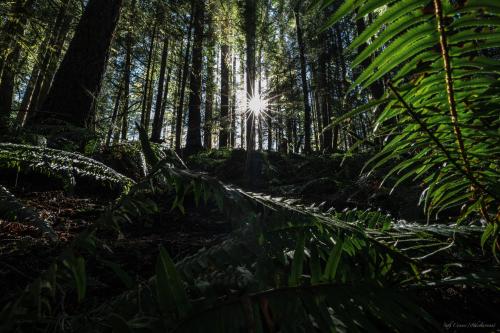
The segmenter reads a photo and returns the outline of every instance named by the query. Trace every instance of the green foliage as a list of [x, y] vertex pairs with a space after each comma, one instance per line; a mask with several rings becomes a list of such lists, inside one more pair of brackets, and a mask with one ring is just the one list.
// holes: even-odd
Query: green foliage
[[101, 183], [119, 187], [125, 191], [133, 184], [132, 180], [124, 176], [103, 164], [97, 161], [79, 154], [54, 149], [9, 143], [0, 143], [0, 168], [14, 169], [19, 170], [33, 170], [49, 176], [57, 177], [62, 177], [67, 184], [74, 185], [76, 176], [84, 177], [95, 180]]
[[[144, 180], [136, 184], [99, 218], [97, 222], [77, 237], [45, 274], [34, 281], [19, 298], [6, 306], [0, 314], [2, 328], [11, 328], [22, 322], [39, 323], [41, 318], [50, 322], [57, 312], [52, 307], [60, 293], [71, 290], [77, 300], [84, 304], [90, 278], [85, 268], [86, 258], [93, 258], [111, 266], [98, 255], [107, 248], [97, 237], [105, 231], [119, 233], [121, 224], [142, 220], [159, 209], [150, 196], [167, 193], [175, 197], [173, 208], [185, 212], [184, 201], [190, 197], [198, 205], [216, 205], [235, 227], [225, 240], [174, 263], [164, 248], [160, 248], [154, 276], [147, 282], [133, 286], [125, 293], [87, 313], [84, 325], [74, 316], [66, 319], [83, 331], [106, 331], [110, 329], [124, 331], [232, 332], [241, 330], [268, 331], [364, 331], [368, 330], [391, 331], [424, 331], [437, 329], [436, 323], [418, 304], [414, 293], [431, 285], [463, 284], [498, 288], [498, 274], [486, 267], [472, 277], [459, 270], [447, 271], [455, 262], [458, 250], [468, 254], [469, 240], [478, 238], [465, 227], [429, 226], [401, 222], [379, 212], [355, 211], [322, 213], [315, 207], [305, 207], [286, 200], [249, 192], [227, 185], [205, 174], [175, 167], [167, 157], [153, 166]], [[127, 273], [115, 266], [113, 270], [125, 284], [131, 283]], [[439, 254], [439, 264], [426, 269]]]
[[34, 226], [52, 239], [58, 239], [55, 233], [48, 223], [48, 222], [40, 218], [36, 212], [29, 208], [24, 206], [17, 198], [4, 187], [0, 185], [0, 218]]
[[[366, 88], [376, 81], [390, 76], [390, 92], [381, 101], [375, 101], [369, 106], [385, 103], [386, 107], [378, 117], [377, 126], [380, 135], [387, 136], [387, 142], [382, 150], [367, 163], [373, 170], [393, 159], [399, 163], [387, 173], [386, 180], [393, 175], [399, 176], [395, 186], [406, 180], [419, 181], [425, 184], [421, 201], [429, 216], [460, 206], [462, 219], [477, 212], [490, 223], [498, 224], [500, 197], [500, 172], [499, 97], [500, 92], [498, 62], [492, 55], [499, 46], [500, 8], [495, 2], [478, 0], [462, 2], [439, 0], [431, 2], [425, 0], [369, 1], [345, 1], [328, 21], [328, 25], [334, 24], [344, 16], [354, 14], [356, 20], [364, 19], [367, 14], [378, 15], [373, 21], [350, 45], [350, 50], [366, 45], [353, 62], [358, 66], [368, 59], [373, 59], [354, 82], [351, 89]], [[489, 227], [487, 235], [497, 242], [498, 232], [489, 232], [499, 228]], [[367, 110], [363, 106], [349, 114], [345, 118]], [[329, 5], [333, 1], [324, 1], [324, 6]]]

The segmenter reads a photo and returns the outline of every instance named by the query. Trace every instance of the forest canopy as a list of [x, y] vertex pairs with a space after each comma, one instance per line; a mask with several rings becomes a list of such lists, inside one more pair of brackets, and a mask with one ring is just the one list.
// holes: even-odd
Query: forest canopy
[[498, 327], [500, 225], [500, 3], [490, 0], [8, 0], [0, 2], [0, 279], [0, 331], [95, 331], [260, 332], [457, 331], [468, 326], [493, 331]]

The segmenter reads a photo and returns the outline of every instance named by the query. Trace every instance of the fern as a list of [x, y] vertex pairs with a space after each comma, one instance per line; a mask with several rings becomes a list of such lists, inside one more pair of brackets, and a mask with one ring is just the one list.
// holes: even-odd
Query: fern
[[[41, 299], [48, 304], [54, 301], [46, 298], [46, 291], [55, 292], [54, 286], [71, 283], [80, 301], [84, 300], [87, 281], [84, 256], [94, 257], [103, 249], [97, 237], [102, 229], [120, 230], [120, 225], [142, 219], [158, 209], [147, 196], [167, 192], [175, 196], [173, 208], [184, 211], [184, 201], [189, 196], [199, 205], [211, 203], [217, 205], [232, 223], [235, 229], [224, 241], [175, 263], [161, 249], [154, 276], [148, 281], [135, 287], [112, 301], [92, 310], [90, 324], [82, 330], [133, 330], [139, 326], [149, 330], [190, 332], [203, 331], [231, 332], [239, 329], [272, 330], [339, 330], [360, 331], [375, 327], [381, 330], [432, 330], [436, 324], [412, 298], [413, 290], [427, 287], [427, 282], [437, 283], [442, 276], [422, 274], [427, 258], [421, 254], [433, 254], [455, 231], [450, 228], [440, 232], [433, 227], [397, 223], [388, 217], [376, 212], [321, 213], [316, 207], [304, 207], [285, 200], [248, 192], [224, 184], [205, 174], [177, 168], [166, 160], [162, 160], [151, 168], [147, 177], [118, 200], [99, 220], [81, 235], [47, 272], [29, 286], [19, 299], [5, 308], [0, 317], [6, 326], [25, 317]], [[486, 284], [496, 275], [485, 272], [483, 276], [448, 279], [443, 284], [463, 283]], [[433, 248], [406, 249], [408, 239], [418, 244], [423, 240], [433, 244]], [[42, 307], [42, 314], [50, 319], [52, 311]], [[223, 316], [227, 325], [220, 326], [219, 316]], [[442, 262], [449, 263], [451, 258], [445, 255]], [[394, 308], [405, 310], [395, 315]], [[58, 283], [48, 283], [56, 278]], [[125, 273], [115, 269], [121, 276]]]
[[[387, 103], [387, 107], [379, 116], [376, 125], [380, 135], [390, 135], [390, 140], [384, 147], [367, 165], [376, 168], [394, 159], [399, 163], [387, 174], [386, 179], [394, 175], [399, 176], [396, 185], [407, 179], [426, 183], [421, 202], [430, 217], [449, 208], [461, 207], [461, 219], [478, 212], [488, 223], [498, 225], [500, 197], [500, 136], [498, 132], [500, 121], [498, 116], [500, 84], [498, 62], [487, 52], [500, 46], [500, 7], [492, 1], [473, 0], [464, 2], [441, 0], [367, 1], [346, 1], [328, 21], [328, 25], [334, 24], [344, 16], [353, 14], [359, 20], [369, 13], [381, 13], [349, 46], [351, 51], [370, 40], [369, 44], [356, 58], [353, 63], [359, 66], [365, 59], [374, 58], [371, 63], [356, 80], [350, 89], [365, 88], [377, 80], [386, 77], [390, 78], [388, 93], [384, 98], [371, 104]], [[360, 112], [365, 112], [366, 108], [362, 107], [335, 121], [339, 122]], [[496, 240], [499, 232], [492, 232], [487, 235]], [[325, 1], [323, 5], [328, 6], [333, 1]], [[488, 228], [498, 231], [498, 226]]]
[[0, 185], [0, 218], [11, 220], [15, 222], [21, 223], [34, 226], [43, 233], [48, 235], [53, 240], [58, 239], [55, 233], [48, 223], [48, 222], [40, 218], [36, 212], [31, 209], [26, 207], [20, 202], [4, 187]]
[[67, 183], [74, 184], [76, 176], [85, 177], [95, 180], [102, 183], [120, 187], [126, 191], [134, 182], [130, 179], [101, 163], [90, 158], [74, 153], [54, 149], [32, 146], [8, 143], [0, 143], [0, 168], [32, 170], [51, 176], [64, 178]]

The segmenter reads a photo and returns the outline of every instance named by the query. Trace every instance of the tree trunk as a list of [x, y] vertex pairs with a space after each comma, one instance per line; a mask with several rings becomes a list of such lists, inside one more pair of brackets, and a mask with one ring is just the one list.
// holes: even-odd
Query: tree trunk
[[[327, 56], [326, 51], [322, 50], [318, 60], [318, 84], [320, 103], [322, 123], [322, 127], [325, 128], [330, 125], [330, 112], [328, 99], [329, 93], [326, 88], [327, 86], [327, 78], [326, 68]], [[333, 148], [332, 145], [332, 129], [328, 129], [323, 131], [323, 149], [325, 153], [331, 153]]]
[[179, 94], [179, 104], [177, 110], [176, 119], [175, 142], [175, 149], [179, 150], [181, 146], [182, 133], [183, 121], [183, 114], [185, 93], [185, 89], [189, 67], [189, 62], [191, 43], [192, 28], [194, 16], [195, 6], [193, 2], [193, 10], [191, 22], [188, 29], [187, 43], [185, 53], [184, 60], [184, 64]]
[[12, 54], [15, 49], [15, 45], [18, 45], [16, 41], [20, 35], [24, 34], [24, 29], [27, 22], [27, 16], [26, 14], [32, 6], [35, 0], [17, 0], [13, 3], [10, 18], [7, 18], [5, 23], [1, 30], [0, 39], [0, 78], [3, 74], [3, 71], [10, 62], [8, 58]]
[[10, 128], [10, 118], [12, 111], [12, 104], [14, 92], [15, 77], [17, 73], [19, 64], [19, 59], [21, 51], [21, 45], [18, 41], [22, 39], [27, 21], [27, 13], [33, 5], [34, 0], [17, 0], [13, 7], [12, 15], [12, 19], [8, 20], [2, 30], [3, 35], [0, 39], [0, 132], [4, 132]]
[[305, 52], [305, 48], [303, 40], [303, 35], [301, 27], [300, 18], [300, 1], [297, 5], [295, 12], [296, 30], [297, 38], [299, 49], [301, 75], [303, 95], [304, 109], [304, 153], [308, 154], [311, 150], [311, 109], [309, 101], [309, 92], [307, 78], [306, 63]]
[[196, 0], [194, 13], [195, 12], [193, 24], [194, 30], [192, 64], [190, 79], [190, 92], [188, 116], [188, 127], [186, 143], [186, 149], [188, 153], [199, 151], [202, 147], [201, 138], [201, 95], [203, 47], [205, 4], [205, 0]]
[[213, 17], [211, 15], [208, 19], [209, 22], [207, 36], [207, 50], [206, 54], [207, 60], [206, 71], [207, 69], [206, 90], [205, 112], [204, 123], [204, 149], [212, 149], [213, 108], [215, 87], [214, 79], [215, 55], [215, 47], [214, 24], [212, 21]]
[[36, 83], [29, 106], [27, 110], [27, 114], [25, 117], [25, 123], [29, 121], [36, 113], [45, 100], [52, 85], [63, 50], [73, 17], [71, 14], [68, 6], [65, 10], [62, 17], [62, 22], [60, 30], [57, 33], [57, 35], [53, 49], [49, 49], [42, 64], [40, 72], [41, 77]]
[[221, 94], [220, 101], [221, 99], [220, 112], [220, 122], [219, 145], [220, 148], [226, 148], [228, 145], [228, 127], [229, 121], [228, 117], [229, 113], [229, 73], [230, 75], [229, 66], [229, 45], [225, 44], [221, 46]]
[[[123, 109], [121, 117], [121, 140], [126, 142], [128, 134], [128, 122], [130, 98], [130, 87], [131, 79], [132, 63], [133, 41], [131, 26], [128, 27], [126, 42], [125, 68], [124, 83], [124, 96]], [[130, 18], [133, 18], [135, 15], [135, 10], [136, 0], [132, 0], [131, 7]]]
[[236, 132], [236, 105], [237, 101], [236, 90], [236, 74], [237, 68], [236, 57], [234, 52], [233, 50], [233, 54], [232, 59], [233, 57], [232, 66], [232, 81], [231, 88], [232, 96], [231, 111], [230, 138], [230, 146], [231, 148], [235, 148], [236, 142], [235, 144]]
[[120, 80], [118, 90], [116, 95], [115, 104], [113, 110], [112, 116], [106, 139], [106, 144], [105, 142], [106, 147], [110, 147], [111, 139], [115, 130], [116, 124], [120, 103], [122, 93], [123, 89], [123, 83], [121, 79]]
[[39, 97], [44, 83], [49, 77], [51, 82], [55, 71], [51, 66], [51, 60], [55, 58], [55, 64], [59, 59], [64, 42], [72, 19], [72, 15], [68, 15], [69, 7], [73, 0], [65, 0], [61, 5], [55, 21], [49, 35], [40, 47], [38, 60], [33, 69], [30, 81], [27, 86], [23, 98], [17, 117], [17, 122], [20, 126], [24, 126], [27, 118], [31, 113], [35, 111], [38, 106]]
[[[246, 122], [245, 116], [247, 115], [243, 112], [240, 112], [240, 145], [241, 149], [245, 149], [246, 131], [246, 125], [245, 120]], [[240, 81], [244, 84], [243, 89], [246, 89], [246, 83], [243, 83], [245, 80], [245, 66], [243, 58], [243, 56], [241, 56], [240, 61]], [[242, 111], [245, 111], [242, 107]]]
[[[246, 83], [247, 97], [248, 103], [255, 93], [256, 67], [256, 12], [256, 0], [245, 0], [245, 28], [246, 50], [246, 68], [247, 76]], [[246, 127], [247, 127], [246, 134], [246, 146], [248, 151], [251, 151], [255, 149], [255, 116], [251, 111], [247, 118]]]
[[106, 67], [111, 42], [119, 17], [122, 0], [110, 0], [106, 1], [90, 0], [87, 5], [66, 54], [54, 79], [51, 90], [42, 106], [31, 122], [32, 125], [52, 121], [68, 123], [78, 127], [89, 128], [95, 111], [94, 104], [100, 91], [102, 80]]
[[149, 122], [147, 118], [149, 117], [148, 107], [150, 92], [150, 86], [151, 88], [150, 82], [152, 79], [153, 74], [151, 69], [152, 69], [154, 61], [153, 57], [154, 53], [156, 34], [156, 21], [153, 27], [148, 54], [146, 74], [143, 90], [142, 102], [141, 111], [141, 118], [140, 123], [147, 133], [147, 129]]
[[169, 39], [164, 37], [163, 47], [162, 54], [159, 77], [157, 94], [155, 110], [154, 119], [152, 128], [152, 132], [151, 141], [156, 142], [160, 142], [161, 138], [161, 134], [163, 126], [164, 116], [164, 110], [163, 105], [166, 101], [163, 100], [164, 93], [165, 77], [166, 70], [169, 50]]

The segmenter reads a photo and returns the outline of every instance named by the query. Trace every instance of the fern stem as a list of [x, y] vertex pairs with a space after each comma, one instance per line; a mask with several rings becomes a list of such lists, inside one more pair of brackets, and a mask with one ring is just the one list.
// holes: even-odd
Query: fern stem
[[[446, 87], [449, 107], [452, 124], [456, 138], [458, 148], [465, 167], [465, 171], [469, 174], [469, 179], [475, 179], [470, 164], [465, 147], [460, 126], [458, 122], [458, 116], [453, 83], [451, 63], [448, 48], [447, 37], [444, 25], [443, 13], [441, 0], [434, 0], [435, 14], [437, 22], [437, 27], [440, 38], [440, 48], [444, 66]], [[478, 191], [481, 187], [472, 186], [472, 189], [475, 194], [478, 194], [480, 202], [480, 211], [484, 218], [490, 223], [493, 223], [487, 212], [483, 199]], [[473, 184], [477, 184], [478, 182], [474, 180]]]
[[390, 89], [412, 118], [434, 142], [447, 158], [456, 168], [459, 172], [465, 176], [477, 189], [481, 189], [483, 192], [488, 194], [496, 200], [500, 199], [493, 193], [479, 183], [473, 175], [462, 168], [456, 159], [452, 157], [450, 153], [446, 148], [433, 133], [429, 128], [426, 123], [424, 123], [417, 113], [413, 109], [403, 98], [399, 92], [395, 88], [391, 82], [387, 82]]
[[437, 22], [437, 27], [440, 39], [440, 47], [444, 65], [446, 86], [449, 108], [452, 124], [456, 138], [458, 148], [465, 167], [465, 171], [470, 174], [470, 177], [473, 177], [470, 165], [469, 159], [468, 159], [460, 127], [458, 121], [458, 116], [453, 83], [451, 63], [448, 49], [446, 32], [444, 26], [444, 22], [441, 0], [434, 0], [435, 13]]

